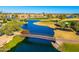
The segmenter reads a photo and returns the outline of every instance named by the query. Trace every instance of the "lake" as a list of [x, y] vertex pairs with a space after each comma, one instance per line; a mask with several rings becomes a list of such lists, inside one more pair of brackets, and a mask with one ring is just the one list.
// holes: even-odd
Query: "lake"
[[[39, 38], [32, 37], [34, 38], [30, 37], [26, 37], [23, 41], [19, 43], [9, 51], [18, 52], [58, 52], [58, 50], [54, 48], [52, 44], [51, 45], [51, 41], [46, 40]], [[55, 33], [54, 34], [54, 29], [50, 28], [46, 26], [39, 26], [32, 23], [39, 22], [38, 20], [28, 20], [28, 24], [25, 24], [21, 27], [25, 30], [29, 30], [30, 33], [33, 34], [43, 35], [53, 37], [53, 36]]]

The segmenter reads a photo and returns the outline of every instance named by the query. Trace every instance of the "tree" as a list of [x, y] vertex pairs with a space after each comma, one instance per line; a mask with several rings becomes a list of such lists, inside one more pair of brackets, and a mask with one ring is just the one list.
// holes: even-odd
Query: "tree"
[[62, 14], [57, 17], [62, 20], [66, 18], [66, 15], [64, 14]]
[[66, 22], [61, 21], [59, 22], [58, 22], [62, 29], [70, 28], [71, 25], [70, 22], [64, 21]]
[[47, 14], [47, 18], [53, 18], [52, 14]]
[[15, 20], [8, 22], [4, 27], [3, 25], [1, 29], [4, 34], [8, 35], [12, 35], [14, 31], [19, 31], [20, 30], [20, 26], [23, 25], [21, 23]]
[[2, 21], [3, 19], [3, 23], [7, 23], [7, 19], [5, 14], [3, 14], [0, 18]]
[[62, 29], [63, 29], [67, 28], [65, 27], [65, 23], [63, 22], [61, 22], [60, 25]]
[[18, 15], [16, 14], [12, 14], [12, 19], [18, 19]]
[[79, 31], [79, 22], [77, 22], [76, 21], [75, 26], [76, 31]]

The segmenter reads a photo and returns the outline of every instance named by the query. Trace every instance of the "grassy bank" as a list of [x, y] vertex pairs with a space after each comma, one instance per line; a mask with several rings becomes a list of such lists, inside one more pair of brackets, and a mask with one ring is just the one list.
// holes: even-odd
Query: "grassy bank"
[[24, 37], [17, 35], [15, 36], [14, 36], [12, 40], [8, 43], [4, 45], [4, 46], [0, 48], [0, 51], [3, 52], [10, 50], [11, 48], [15, 46], [22, 41], [23, 41]]
[[79, 52], [79, 42], [78, 44], [70, 43], [65, 43], [59, 48], [61, 51], [68, 52]]
[[30, 18], [30, 20], [42, 20], [47, 19], [49, 18]]

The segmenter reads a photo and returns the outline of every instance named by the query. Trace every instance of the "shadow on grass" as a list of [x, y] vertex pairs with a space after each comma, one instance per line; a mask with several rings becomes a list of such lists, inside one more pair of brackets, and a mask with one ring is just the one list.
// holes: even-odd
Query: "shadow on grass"
[[60, 30], [65, 31], [74, 32], [70, 29], [66, 29], [58, 28], [53, 29], [56, 30]]

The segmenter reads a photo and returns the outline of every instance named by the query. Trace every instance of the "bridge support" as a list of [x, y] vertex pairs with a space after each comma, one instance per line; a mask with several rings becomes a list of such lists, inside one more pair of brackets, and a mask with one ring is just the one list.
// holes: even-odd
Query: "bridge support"
[[56, 49], [57, 49], [64, 43], [58, 40], [56, 40], [55, 44], [53, 41], [52, 44]]

